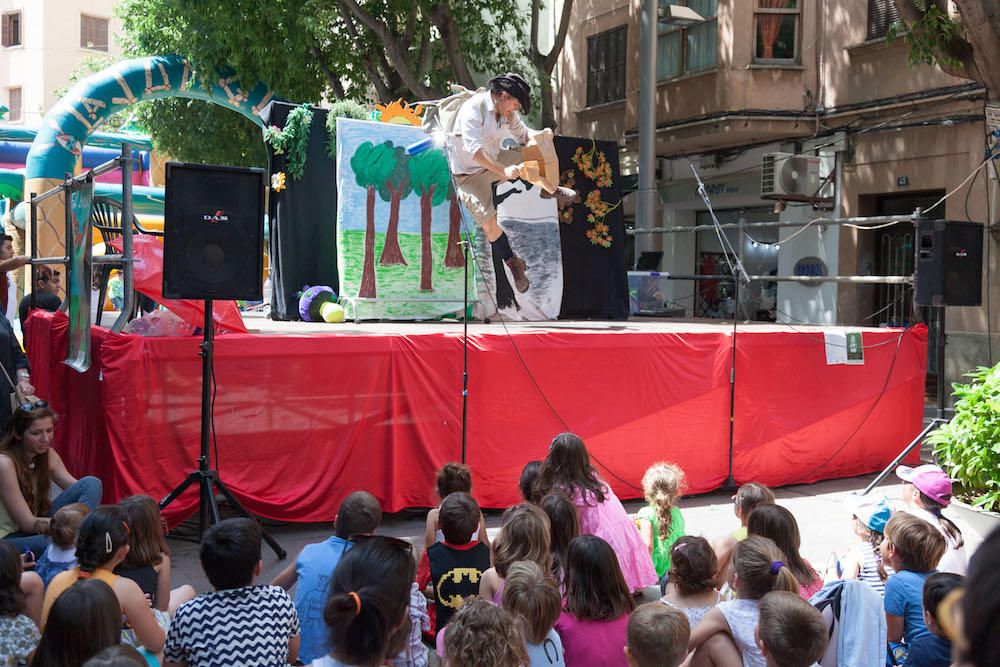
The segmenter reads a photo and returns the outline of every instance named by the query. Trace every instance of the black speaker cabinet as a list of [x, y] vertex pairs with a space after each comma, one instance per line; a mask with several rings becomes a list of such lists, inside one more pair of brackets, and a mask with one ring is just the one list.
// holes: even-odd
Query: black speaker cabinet
[[263, 235], [265, 172], [260, 169], [169, 162], [166, 166], [163, 280], [163, 296], [171, 299], [258, 300], [262, 299]]
[[915, 246], [915, 302], [922, 306], [980, 306], [982, 301], [983, 239], [983, 226], [979, 223], [960, 221], [928, 220], [918, 220], [916, 227], [917, 236]]

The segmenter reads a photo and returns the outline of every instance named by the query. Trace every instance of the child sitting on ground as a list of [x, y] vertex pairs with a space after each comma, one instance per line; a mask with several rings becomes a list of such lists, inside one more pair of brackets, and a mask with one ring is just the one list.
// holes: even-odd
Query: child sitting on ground
[[548, 516], [537, 506], [527, 502], [507, 508], [501, 519], [501, 527], [494, 544], [494, 566], [485, 571], [480, 581], [479, 596], [500, 605], [501, 595], [509, 567], [515, 562], [527, 560], [537, 563], [547, 572], [550, 567], [550, 528]]
[[579, 517], [575, 506], [564, 494], [556, 492], [543, 497], [540, 502], [540, 506], [549, 518], [550, 528], [550, 540], [551, 570], [553, 578], [562, 591], [565, 586], [565, 570], [564, 566], [567, 551], [572, 540], [579, 535]]
[[102, 581], [112, 588], [120, 605], [125, 628], [122, 632], [122, 641], [144, 648], [154, 655], [162, 650], [166, 631], [151, 609], [148, 600], [139, 586], [130, 579], [114, 574], [114, 570], [125, 558], [130, 549], [129, 541], [130, 533], [124, 512], [118, 506], [101, 506], [89, 513], [80, 524], [76, 550], [78, 566], [55, 576], [46, 590], [40, 626], [44, 634], [48, 614], [56, 600], [79, 579], [94, 579]]
[[373, 495], [363, 490], [349, 494], [341, 504], [334, 518], [334, 535], [320, 543], [306, 545], [295, 560], [276, 576], [271, 583], [288, 591], [295, 587], [294, 601], [301, 627], [300, 658], [305, 664], [329, 654], [330, 650], [328, 631], [323, 615], [326, 606], [330, 575], [336, 568], [342, 557], [352, 546], [350, 538], [356, 535], [373, 534], [380, 523], [382, 514], [380, 505]]
[[776, 504], [766, 504], [757, 508], [751, 513], [747, 523], [748, 534], [770, 538], [786, 556], [785, 563], [800, 583], [799, 595], [806, 600], [822, 588], [823, 582], [822, 578], [812, 567], [810, 563], [800, 555], [801, 541], [799, 529], [793, 514], [786, 508]]
[[747, 522], [752, 511], [757, 507], [764, 504], [772, 504], [776, 501], [774, 494], [767, 486], [754, 482], [749, 482], [739, 487], [736, 494], [732, 497], [734, 514], [740, 522], [740, 527], [728, 534], [713, 540], [712, 546], [717, 558], [717, 584], [720, 588], [728, 578], [728, 570], [733, 552], [737, 544], [747, 537]]
[[773, 590], [785, 591], [798, 594], [799, 582], [784, 562], [785, 556], [772, 540], [751, 534], [738, 544], [734, 552], [730, 585], [737, 595], [736, 599], [722, 602], [710, 610], [698, 624], [692, 628], [689, 649], [696, 652], [694, 659], [710, 661], [695, 664], [730, 665], [742, 663], [745, 667], [765, 667], [765, 660], [756, 641], [755, 633], [759, 620], [760, 599]]
[[951, 520], [943, 516], [942, 510], [950, 504], [952, 496], [952, 482], [945, 471], [933, 464], [926, 464], [913, 468], [902, 466], [897, 467], [896, 474], [903, 482], [902, 499], [905, 505], [902, 510], [927, 522], [936, 527], [945, 539], [947, 547], [945, 553], [936, 567], [939, 571], [965, 575], [967, 571], [967, 556], [961, 531]]
[[59, 509], [54, 515], [50, 523], [50, 543], [36, 563], [35, 572], [41, 577], [46, 587], [56, 575], [77, 565], [76, 552], [76, 539], [80, 524], [89, 511], [88, 506], [82, 503], [71, 503]]
[[952, 646], [938, 621], [938, 608], [942, 600], [952, 591], [963, 586], [965, 577], [951, 573], [938, 572], [929, 576], [924, 583], [922, 597], [924, 622], [929, 632], [911, 643], [904, 665], [908, 667], [949, 667], [952, 663]]
[[[891, 644], [902, 642], [908, 646], [930, 633], [924, 622], [923, 603], [923, 584], [933, 572], [947, 548], [945, 540], [937, 528], [924, 520], [907, 513], [899, 512], [886, 523], [885, 538], [880, 547], [884, 562], [895, 570], [895, 574], [886, 580], [884, 602], [888, 640]], [[902, 663], [907, 650], [905, 646], [892, 649], [898, 662]]]
[[150, 496], [137, 495], [126, 498], [119, 503], [130, 529], [129, 550], [123, 562], [115, 569], [115, 573], [136, 582], [148, 598], [160, 624], [165, 628], [169, 626], [169, 618], [181, 604], [195, 597], [196, 593], [192, 586], [186, 585], [171, 590], [171, 563], [158, 504]]
[[690, 626], [686, 617], [676, 610], [654, 602], [639, 606], [630, 616], [627, 628], [627, 642], [624, 651], [629, 667], [678, 667], [687, 656], [687, 648], [690, 636]]
[[28, 656], [35, 651], [41, 636], [34, 621], [25, 614], [25, 597], [21, 589], [22, 561], [16, 548], [8, 542], [0, 540], [0, 665], [10, 665], [14, 666], [26, 664]]
[[766, 660], [767, 667], [812, 667], [824, 654], [828, 642], [829, 630], [820, 612], [801, 597], [792, 593], [781, 591], [773, 591], [763, 596], [760, 601], [759, 612], [759, 624], [757, 629], [758, 645]]
[[642, 480], [644, 496], [648, 504], [637, 512], [636, 521], [643, 541], [649, 549], [657, 575], [660, 579], [661, 595], [665, 592], [666, 578], [671, 565], [670, 550], [676, 539], [685, 534], [685, 522], [680, 510], [676, 505], [684, 489], [684, 471], [674, 464], [660, 462], [652, 465], [645, 473]]
[[644, 545], [637, 529], [614, 492], [591, 465], [586, 446], [580, 437], [572, 433], [561, 433], [553, 439], [539, 475], [538, 493], [547, 494], [557, 491], [563, 493], [576, 505], [579, 515], [580, 535], [593, 535], [599, 537], [611, 546], [617, 558], [620, 569], [631, 592], [637, 592], [658, 582], [649, 549]]
[[622, 648], [626, 642], [626, 634], [629, 614], [635, 609], [635, 601], [619, 567], [615, 553], [607, 542], [597, 536], [581, 535], [571, 542], [566, 559], [566, 590], [564, 611], [555, 626], [562, 640], [567, 667], [597, 665], [626, 665]]
[[445, 639], [445, 667], [520, 667], [529, 663], [524, 641], [519, 626], [508, 612], [483, 599], [470, 600], [454, 615]]
[[880, 595], [884, 595], [885, 581], [893, 573], [891, 569], [886, 567], [882, 560], [879, 546], [884, 538], [884, 528], [891, 515], [891, 511], [886, 501], [882, 498], [864, 496], [856, 500], [853, 510], [853, 531], [861, 539], [852, 545], [848, 552], [838, 565], [840, 578], [861, 580], [873, 587]]
[[477, 502], [468, 493], [458, 492], [449, 495], [442, 501], [438, 515], [444, 541], [431, 544], [424, 553], [416, 580], [423, 590], [430, 585], [427, 596], [435, 601], [435, 635], [447, 625], [453, 615], [465, 602], [467, 598], [478, 596], [481, 576], [490, 566], [490, 548], [473, 538], [480, 526], [481, 513]]
[[246, 518], [229, 518], [211, 527], [203, 535], [200, 550], [202, 568], [215, 591], [197, 596], [179, 607], [172, 620], [164, 649], [164, 666], [183, 665], [190, 667], [230, 664], [257, 665], [282, 665], [295, 662], [298, 656], [300, 627], [294, 604], [286, 592], [278, 586], [253, 585], [253, 579], [261, 573], [261, 527], [257, 522]]
[[[453, 462], [445, 463], [436, 475], [436, 490], [438, 497], [441, 501], [452, 493], [460, 492], [472, 495], [472, 482], [470, 469], [464, 464]], [[440, 505], [429, 511], [426, 519], [424, 545], [425, 549], [436, 542], [444, 541], [439, 519]], [[480, 511], [477, 540], [489, 548], [490, 542], [482, 513]]]
[[661, 598], [662, 603], [684, 613], [692, 628], [717, 604], [721, 601], [721, 594], [715, 589], [716, 557], [707, 540], [699, 536], [685, 536], [678, 539], [672, 547], [671, 567], [665, 593]]
[[565, 665], [561, 639], [553, 627], [561, 614], [562, 599], [558, 588], [548, 572], [532, 561], [517, 561], [509, 567], [502, 595], [502, 606], [518, 620], [525, 640], [529, 661], [527, 667], [561, 667]]

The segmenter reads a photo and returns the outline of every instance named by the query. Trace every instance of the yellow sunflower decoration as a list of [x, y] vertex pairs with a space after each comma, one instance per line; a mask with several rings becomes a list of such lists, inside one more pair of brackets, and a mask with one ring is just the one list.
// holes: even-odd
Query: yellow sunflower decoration
[[406, 125], [421, 126], [421, 120], [424, 109], [420, 104], [412, 105], [405, 102], [401, 98], [386, 104], [376, 104], [374, 114], [380, 122]]

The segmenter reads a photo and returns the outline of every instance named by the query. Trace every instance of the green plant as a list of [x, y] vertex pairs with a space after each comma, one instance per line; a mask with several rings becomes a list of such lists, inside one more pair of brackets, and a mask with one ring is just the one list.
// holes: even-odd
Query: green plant
[[309, 129], [314, 115], [307, 104], [303, 104], [290, 112], [286, 119], [284, 129], [273, 125], [265, 128], [263, 133], [265, 142], [272, 146], [276, 154], [286, 154], [286, 170], [290, 176], [297, 179], [302, 177], [306, 163]]
[[962, 487], [974, 506], [993, 511], [1000, 509], [1000, 363], [991, 368], [981, 367], [965, 375], [972, 380], [967, 384], [954, 384], [955, 413], [951, 421], [933, 432], [928, 438], [941, 465]]
[[355, 101], [351, 100], [340, 100], [331, 104], [329, 110], [326, 122], [326, 128], [328, 139], [326, 148], [327, 154], [331, 160], [336, 160], [336, 135], [337, 119], [342, 117], [351, 119], [364, 120], [370, 119], [371, 113], [370, 109]]
[[901, 38], [909, 49], [909, 61], [912, 67], [922, 64], [933, 65], [938, 63], [954, 67], [960, 66], [960, 62], [951, 54], [950, 46], [960, 35], [960, 24], [934, 4], [918, 0], [917, 4], [921, 12], [921, 19], [914, 22], [908, 27], [900, 20], [890, 25], [886, 33], [886, 41], [890, 44]]

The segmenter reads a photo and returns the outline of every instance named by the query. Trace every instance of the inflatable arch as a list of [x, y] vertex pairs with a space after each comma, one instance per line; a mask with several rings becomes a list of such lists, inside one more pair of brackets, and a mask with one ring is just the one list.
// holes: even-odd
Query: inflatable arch
[[[139, 101], [177, 97], [204, 100], [236, 111], [259, 125], [263, 124], [259, 114], [274, 97], [274, 92], [261, 82], [247, 90], [242, 87], [236, 75], [223, 75], [207, 86], [197, 79], [187, 60], [177, 55], [161, 55], [123, 61], [80, 81], [46, 114], [28, 153], [25, 168], [25, 199], [32, 193], [39, 194], [61, 184], [68, 173], [73, 173], [77, 160], [88, 137], [102, 126], [108, 117]], [[62, 197], [52, 197], [39, 206], [38, 248], [33, 250], [37, 256], [61, 256], [65, 254], [64, 223], [65, 208]]]

